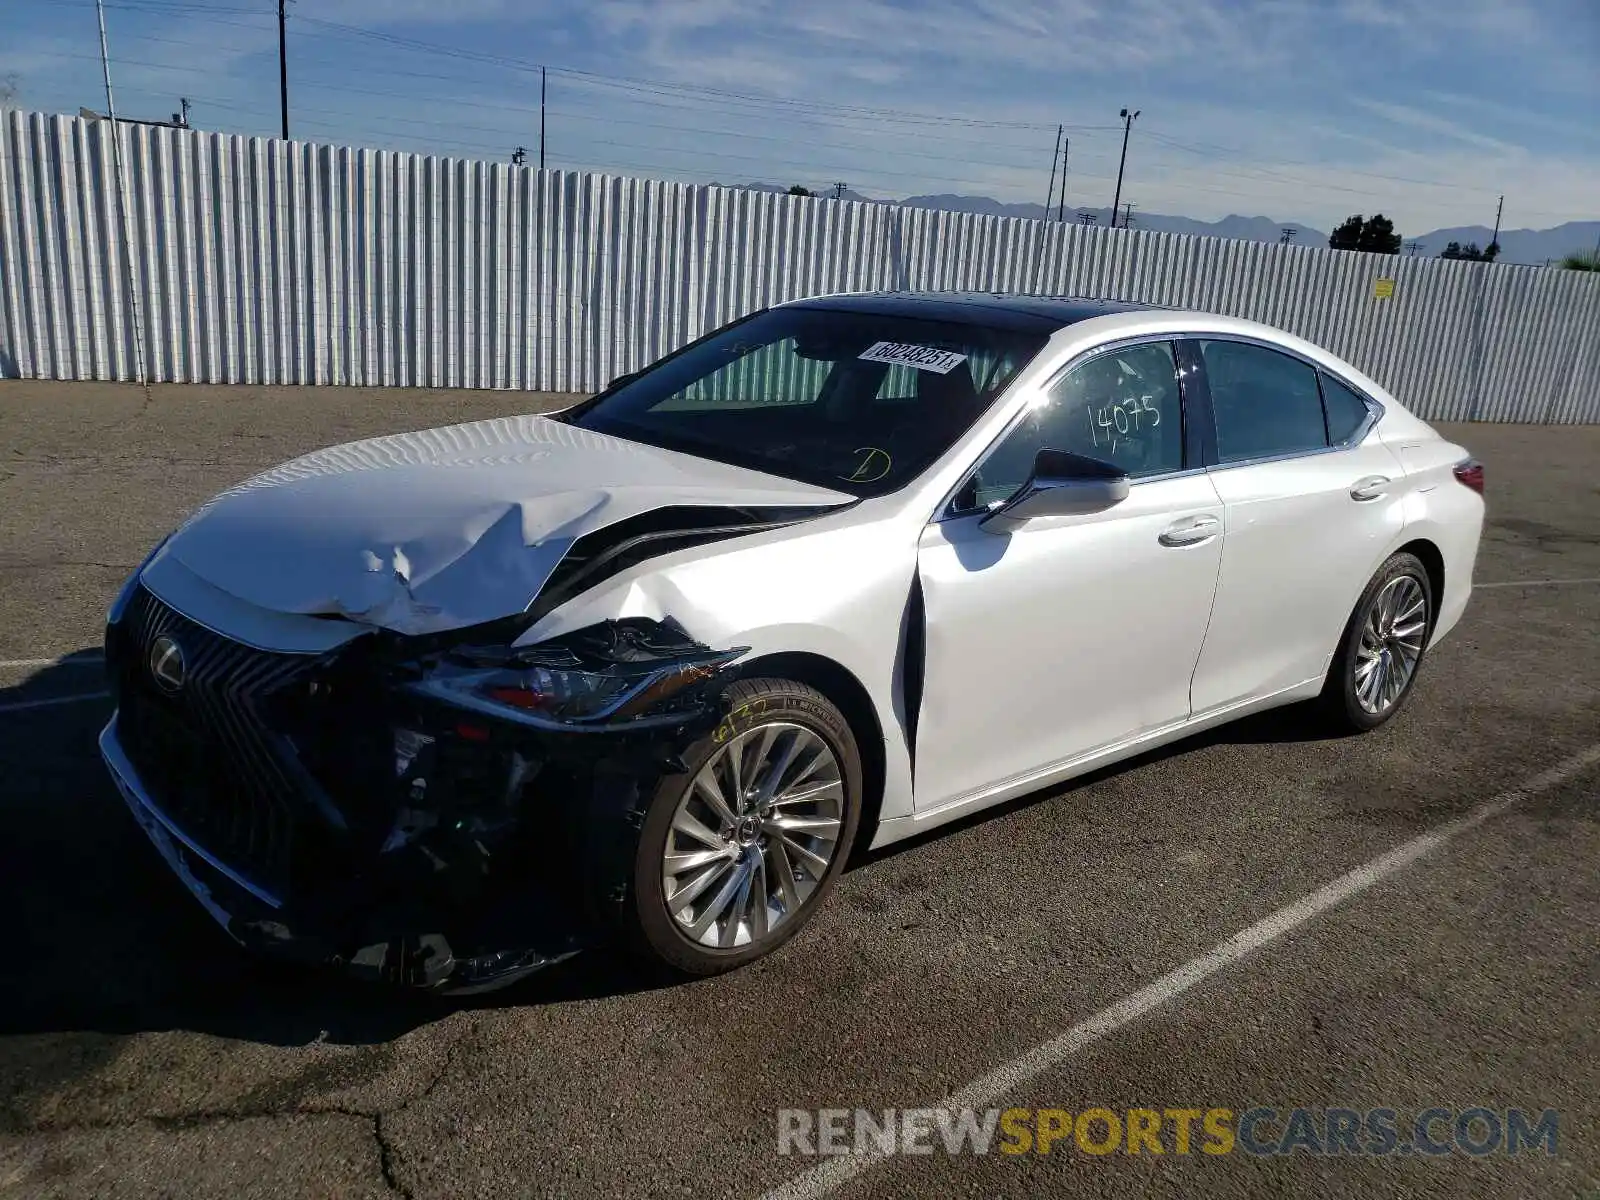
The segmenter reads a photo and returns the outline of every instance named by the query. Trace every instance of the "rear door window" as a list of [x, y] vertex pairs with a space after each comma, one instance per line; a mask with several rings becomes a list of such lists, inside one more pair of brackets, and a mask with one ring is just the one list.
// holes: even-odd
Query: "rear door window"
[[1256, 344], [1223, 340], [1199, 340], [1210, 389], [1216, 429], [1218, 462], [1229, 463], [1322, 449], [1329, 445], [1316, 369], [1296, 358]]

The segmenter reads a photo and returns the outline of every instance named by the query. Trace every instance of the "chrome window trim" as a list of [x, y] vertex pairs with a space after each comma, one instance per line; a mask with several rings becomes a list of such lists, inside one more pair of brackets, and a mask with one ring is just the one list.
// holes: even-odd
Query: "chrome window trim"
[[1308, 450], [1290, 451], [1278, 454], [1261, 456], [1213, 464], [1206, 471], [1213, 473], [1240, 468], [1315, 457], [1351, 449], [1354, 445], [1340, 445], [1338, 446], [1325, 446]]
[[1367, 405], [1368, 417], [1349, 438], [1320, 447], [1216, 463], [1207, 469], [1214, 471], [1310, 457], [1354, 448], [1361, 443], [1387, 412], [1384, 405], [1340, 373], [1293, 349], [1263, 338], [1238, 333], [1193, 333], [1180, 336], [1199, 343], [1205, 341], [1225, 341], [1251, 345], [1279, 353], [1311, 368], [1317, 377], [1319, 398], [1323, 410], [1325, 431], [1327, 410], [1326, 401], [1322, 396], [1321, 375], [1328, 375], [1357, 395]]
[[[1081, 351], [1061, 365], [1052, 373], [1034, 386], [1041, 395], [1056, 387], [1071, 371], [1103, 355], [1136, 346], [1163, 343], [1173, 344], [1174, 378], [1181, 378], [1181, 365], [1178, 361], [1175, 345], [1184, 335], [1161, 333], [1135, 335], [1116, 339]], [[1024, 404], [1000, 432], [994, 436], [956, 483], [940, 501], [928, 523], [934, 524], [988, 514], [989, 508], [966, 509], [956, 512], [951, 510], [954, 498], [971, 476], [1023, 421], [1030, 409]], [[1202, 465], [1129, 478], [1130, 487], [1204, 472], [1209, 468]], [[1184, 444], [1187, 448], [1188, 416], [1180, 387], [1180, 415], [1184, 420]]]

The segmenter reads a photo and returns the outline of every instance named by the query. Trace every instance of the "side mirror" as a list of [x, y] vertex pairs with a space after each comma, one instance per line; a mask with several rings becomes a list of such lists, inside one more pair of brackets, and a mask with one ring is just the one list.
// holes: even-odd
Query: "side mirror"
[[1020, 528], [1030, 519], [1044, 516], [1083, 515], [1102, 511], [1126, 499], [1129, 493], [1129, 477], [1121, 468], [1101, 460], [1046, 448], [1037, 453], [1032, 474], [1027, 481], [1010, 499], [980, 522], [980, 527], [994, 533], [1007, 533]]

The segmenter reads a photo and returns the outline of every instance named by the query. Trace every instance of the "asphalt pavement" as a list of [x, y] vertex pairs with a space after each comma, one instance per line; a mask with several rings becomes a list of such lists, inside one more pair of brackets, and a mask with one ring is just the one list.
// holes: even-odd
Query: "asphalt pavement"
[[[1300, 709], [1249, 719], [881, 853], [853, 869], [809, 928], [778, 954], [728, 978], [668, 985], [608, 953], [591, 953], [506, 991], [464, 1003], [400, 994], [255, 961], [233, 948], [160, 864], [109, 785], [93, 748], [108, 711], [96, 656], [106, 603], [149, 546], [208, 494], [298, 452], [355, 437], [558, 405], [565, 399], [512, 393], [178, 387], [0, 382], [0, 915], [0, 1196], [754, 1196], [785, 1185], [796, 1195], [1600, 1196], [1600, 635], [1600, 428], [1445, 427], [1487, 463], [1490, 514], [1467, 617], [1429, 657], [1408, 710], [1366, 738], [1327, 738]], [[779, 1111], [933, 1106], [964, 1092], [1002, 1108], [1084, 1110], [1507, 1109], [1559, 1115], [1554, 1152], [1367, 1156], [1174, 1153], [1089, 1153], [1068, 1137], [1049, 1154], [902, 1154], [830, 1168], [778, 1149]], [[1212, 952], [1265, 922], [1276, 932], [1232, 957]], [[1306, 899], [1348, 877], [1320, 909]]]

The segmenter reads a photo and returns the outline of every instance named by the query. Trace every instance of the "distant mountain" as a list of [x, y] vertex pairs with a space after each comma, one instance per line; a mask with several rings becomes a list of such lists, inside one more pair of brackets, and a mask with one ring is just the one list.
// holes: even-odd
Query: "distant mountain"
[[[1136, 208], [1132, 215], [1133, 227], [1164, 232], [1270, 242], [1279, 242], [1285, 228], [1295, 229], [1294, 242], [1301, 244], [1326, 244], [1328, 235], [1305, 225], [1277, 222], [1269, 218], [1231, 215], [1213, 223], [1182, 217], [1139, 212]], [[1060, 211], [1058, 207], [1047, 212], [1042, 205], [1028, 203], [1006, 204], [984, 197], [970, 197], [955, 195], [926, 195], [909, 197], [897, 202], [905, 206], [1039, 219], [1048, 216], [1054, 218]], [[1095, 225], [1111, 224], [1110, 209], [1069, 206], [1064, 213], [1066, 221], [1081, 220], [1084, 214], [1093, 214]]]
[[[1594, 250], [1600, 237], [1600, 220], [1568, 223], [1544, 230], [1523, 229], [1501, 230], [1499, 237], [1501, 248], [1500, 262], [1542, 265], [1547, 259], [1556, 262], [1573, 252]], [[1436, 230], [1420, 236], [1420, 254], [1437, 257], [1451, 240], [1464, 246], [1475, 242], [1480, 248], [1487, 247], [1493, 236], [1493, 229], [1484, 225]]]
[[[1285, 229], [1294, 229], [1293, 244], [1327, 246], [1329, 233], [1304, 224], [1277, 221], [1267, 217], [1231, 215], [1214, 222], [1133, 210], [1133, 226], [1140, 229], [1261, 242], [1279, 242]], [[1594, 249], [1600, 236], [1600, 221], [1571, 222], [1546, 230], [1521, 229], [1500, 231], [1501, 262], [1540, 265], [1548, 260], [1557, 261], [1571, 252]], [[896, 200], [870, 198], [845, 189], [843, 199], [938, 210], [1035, 219], [1055, 216], [1058, 210], [1033, 203], [1004, 203], [988, 197], [951, 194], [918, 195]], [[1450, 241], [1486, 246], [1493, 236], [1492, 228], [1478, 226], [1436, 230], [1419, 235], [1406, 235], [1406, 241], [1420, 241], [1419, 256], [1436, 257]], [[1095, 225], [1110, 225], [1110, 209], [1067, 207], [1065, 220], [1081, 220], [1086, 213], [1093, 216]], [[730, 185], [766, 192], [787, 192], [787, 186], [759, 183]]]

